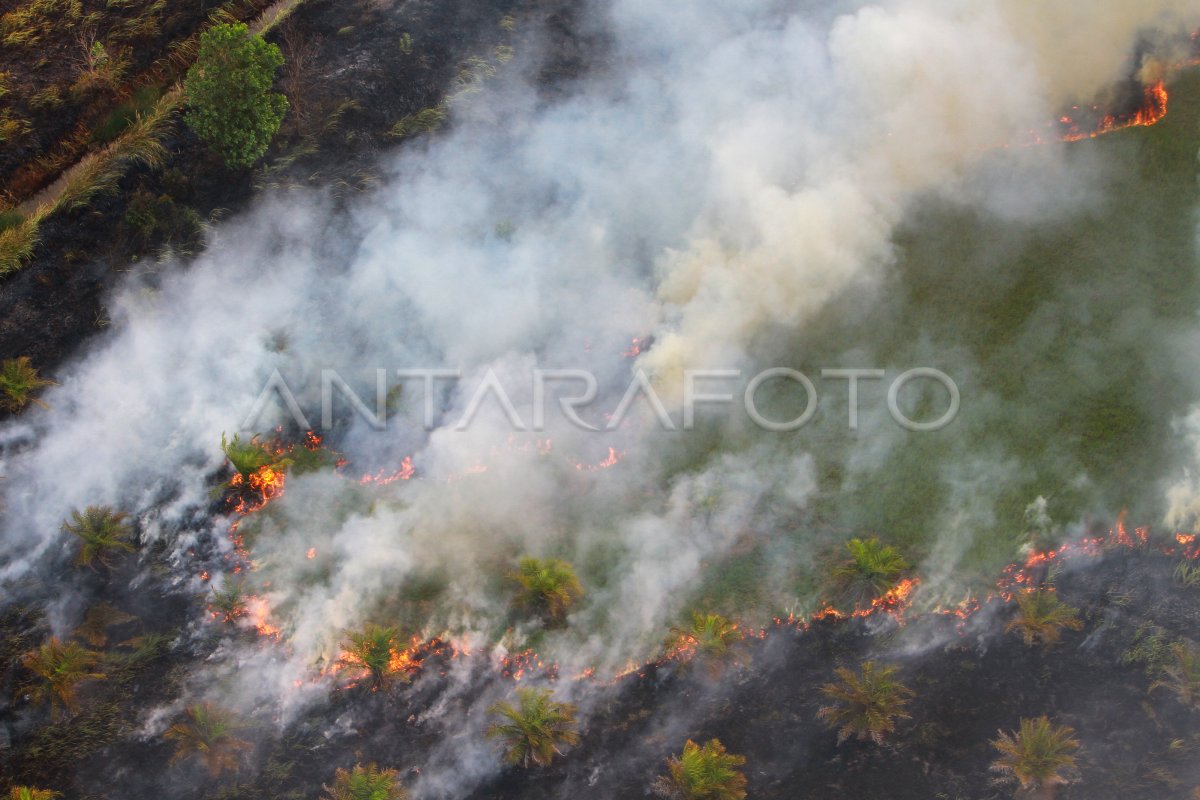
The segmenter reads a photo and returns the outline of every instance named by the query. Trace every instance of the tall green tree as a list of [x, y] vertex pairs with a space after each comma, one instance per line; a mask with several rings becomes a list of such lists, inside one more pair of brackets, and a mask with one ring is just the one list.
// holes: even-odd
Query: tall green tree
[[488, 738], [500, 738], [506, 746], [505, 760], [511, 764], [527, 767], [531, 765], [548, 766], [556, 755], [562, 755], [562, 747], [577, 744], [580, 738], [576, 728], [574, 705], [551, 700], [551, 690], [545, 689], [522, 688], [517, 690], [517, 703], [499, 702], [489, 708], [489, 713], [500, 718], [485, 731]]
[[857, 673], [843, 667], [836, 670], [840, 682], [825, 685], [820, 691], [835, 704], [820, 709], [817, 715], [831, 727], [837, 729], [839, 744], [852, 736], [861, 741], [869, 740], [881, 745], [886, 736], [894, 731], [898, 720], [909, 718], [906, 708], [914, 693], [894, 677], [898, 668], [891, 666], [878, 667], [871, 661], [865, 661]]
[[1076, 768], [1076, 759], [1073, 754], [1080, 746], [1072, 728], [1065, 726], [1055, 726], [1047, 716], [1034, 719], [1022, 719], [1017, 732], [999, 732], [999, 738], [991, 742], [999, 755], [990, 768], [1001, 775], [1001, 781], [1016, 782], [1028, 796], [1037, 800], [1051, 800], [1059, 786], [1069, 783]]
[[265, 153], [280, 126], [288, 108], [286, 96], [272, 90], [277, 70], [284, 62], [280, 48], [257, 35], [251, 36], [245, 23], [215, 25], [202, 35], [198, 58], [188, 72], [185, 82], [189, 108], [184, 120], [198, 135], [221, 155], [229, 166], [237, 168], [249, 167]]
[[702, 746], [688, 739], [680, 756], [670, 758], [668, 762], [668, 773], [657, 778], [651, 786], [652, 793], [667, 800], [743, 800], [746, 796], [746, 780], [739, 768], [745, 764], [745, 757], [729, 753], [719, 740], [713, 739]]

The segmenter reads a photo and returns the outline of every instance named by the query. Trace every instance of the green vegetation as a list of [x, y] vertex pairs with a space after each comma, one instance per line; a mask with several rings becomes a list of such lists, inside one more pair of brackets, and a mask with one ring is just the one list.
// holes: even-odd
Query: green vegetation
[[1021, 719], [1019, 731], [1011, 733], [1002, 731], [992, 745], [1000, 754], [990, 768], [1000, 774], [1002, 781], [1018, 783], [1022, 790], [1041, 800], [1052, 798], [1058, 786], [1068, 783], [1076, 766], [1076, 758], [1072, 755], [1079, 747], [1079, 743], [1074, 737], [1074, 730], [1065, 726], [1054, 726], [1046, 715], [1036, 719]]
[[500, 721], [489, 726], [486, 732], [487, 737], [501, 739], [506, 747], [504, 759], [507, 763], [528, 768], [531, 764], [544, 767], [551, 763], [555, 755], [562, 755], [562, 748], [577, 744], [580, 738], [576, 728], [574, 705], [551, 700], [551, 691], [547, 689], [522, 688], [517, 690], [517, 705], [501, 701], [489, 708], [488, 713], [500, 717]]
[[1173, 580], [1182, 587], [1187, 588], [1200, 588], [1200, 563], [1185, 560], [1180, 562], [1176, 567], [1173, 573]]
[[746, 780], [739, 768], [745, 764], [745, 757], [729, 753], [718, 739], [712, 739], [702, 747], [693, 741], [687, 740], [680, 756], [670, 758], [668, 762], [668, 773], [657, 778], [651, 787], [653, 793], [668, 800], [744, 800]]
[[18, 786], [11, 789], [9, 796], [9, 800], [53, 800], [61, 796], [59, 792], [28, 787]]
[[226, 580], [221, 589], [213, 588], [209, 600], [209, 605], [213, 613], [225, 622], [233, 622], [247, 613], [247, 602], [243, 585], [240, 581]]
[[905, 709], [914, 693], [894, 677], [898, 669], [893, 666], [878, 667], [871, 661], [865, 661], [858, 674], [844, 667], [835, 670], [841, 682], [828, 684], [821, 688], [822, 694], [834, 701], [834, 705], [821, 708], [817, 715], [832, 728], [837, 729], [839, 745], [853, 735], [860, 741], [870, 740], [881, 746], [886, 736], [895, 731], [897, 720], [910, 718]]
[[520, 585], [515, 602], [520, 606], [545, 615], [551, 622], [562, 622], [571, 608], [583, 595], [583, 589], [572, 566], [565, 561], [558, 559], [540, 559], [526, 556], [520, 560], [517, 571], [510, 576]]
[[327, 793], [326, 800], [406, 800], [408, 793], [399, 783], [397, 770], [391, 769], [382, 769], [373, 764], [365, 765], [357, 765], [351, 770], [340, 768], [336, 771], [333, 785], [324, 787]]
[[910, 568], [909, 564], [894, 547], [884, 544], [877, 538], [863, 539], [855, 538], [845, 544], [851, 556], [832, 571], [845, 596], [857, 605], [882, 595], [894, 588], [903, 573]]
[[732, 646], [742, 639], [737, 625], [721, 615], [703, 613], [696, 611], [692, 615], [692, 624], [685, 628], [677, 627], [672, 629], [666, 644], [669, 651], [692, 651], [696, 658], [709, 665], [711, 670], [718, 671], [724, 658]]
[[123, 230], [138, 247], [147, 248], [159, 243], [176, 246], [185, 253], [195, 252], [202, 242], [205, 224], [198, 213], [190, 207], [176, 203], [168, 194], [155, 195], [145, 190], [138, 190], [132, 195], [122, 222]]
[[23, 655], [21, 664], [36, 676], [36, 680], [26, 690], [33, 702], [39, 704], [49, 700], [51, 704], [52, 715], [57, 718], [63, 711], [73, 714], [78, 710], [78, 688], [84, 681], [105, 679], [107, 675], [93, 670], [101, 659], [101, 655], [73, 642], [65, 643], [53, 636], [49, 641]]
[[281, 124], [288, 107], [286, 96], [272, 91], [275, 74], [284, 61], [279, 47], [249, 33], [246, 24], [216, 25], [202, 35], [198, 60], [188, 71], [185, 85], [189, 107], [185, 119], [190, 127], [222, 156], [229, 166], [237, 168], [249, 167], [265, 153]]
[[111, 565], [107, 557], [113, 552], [133, 552], [134, 548], [128, 541], [133, 532], [128, 522], [128, 515], [123, 512], [119, 512], [108, 506], [88, 506], [81, 512], [77, 510], [73, 512], [71, 521], [63, 522], [62, 531], [74, 534], [82, 543], [75, 563], [81, 566], [95, 567], [97, 562], [107, 567]]
[[1172, 661], [1163, 667], [1162, 677], [1151, 686], [1151, 692], [1163, 687], [1171, 690], [1183, 705], [1200, 712], [1200, 650], [1193, 646], [1183, 642], [1176, 642], [1171, 647]]
[[1051, 645], [1059, 641], [1064, 630], [1081, 630], [1084, 624], [1078, 617], [1076, 609], [1063, 603], [1054, 591], [1047, 589], [1038, 589], [1021, 592], [1016, 598], [1018, 609], [1017, 614], [1006, 625], [1005, 632], [1018, 631], [1022, 636], [1027, 647], [1038, 643]]
[[223, 433], [221, 443], [221, 448], [234, 470], [241, 476], [243, 481], [248, 481], [251, 475], [264, 466], [277, 464], [277, 459], [255, 435], [248, 442], [243, 442], [236, 433], [230, 441]]
[[397, 628], [368, 624], [360, 631], [349, 631], [342, 645], [343, 651], [338, 661], [339, 666], [367, 671], [373, 688], [386, 688], [395, 675], [408, 676], [399, 657], [400, 648]]
[[117, 106], [93, 132], [93, 141], [107, 143], [116, 139], [126, 130], [131, 127], [138, 117], [152, 113], [162, 94], [161, 88], [153, 86], [146, 86], [136, 89], [128, 100]]
[[193, 757], [198, 758], [212, 776], [218, 776], [226, 772], [236, 772], [241, 768], [243, 760], [252, 749], [251, 743], [234, 736], [243, 727], [232, 713], [208, 703], [192, 705], [185, 712], [185, 719], [172, 725], [164, 734], [167, 740], [175, 742], [176, 748], [170, 763], [175, 763]]
[[[32, 395], [32, 393], [46, 386], [53, 385], [53, 381], [44, 379], [39, 376], [37, 369], [33, 367], [29, 357], [23, 356], [0, 362], [0, 408], [12, 412], [21, 411], [30, 401], [43, 406], [46, 405]], [[9, 232], [0, 233], [1, 238]], [[0, 275], [4, 271], [0, 266]]]

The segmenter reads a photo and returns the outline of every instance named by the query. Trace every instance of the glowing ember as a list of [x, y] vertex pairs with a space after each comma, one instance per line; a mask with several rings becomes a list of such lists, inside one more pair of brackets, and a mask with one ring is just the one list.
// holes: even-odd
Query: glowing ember
[[608, 447], [608, 457], [595, 464], [586, 464], [579, 462], [575, 463], [576, 470], [589, 472], [607, 469], [617, 464], [624, 455], [624, 453], [619, 453], [612, 447]]
[[316, 548], [309, 548], [306, 553], [306, 558], [310, 560], [315, 559], [316, 555]]
[[359, 479], [359, 483], [366, 485], [387, 485], [402, 480], [406, 481], [411, 479], [415, 473], [415, 470], [411, 456], [407, 456], [402, 460], [400, 468], [394, 472], [388, 473], [384, 470], [380, 470], [376, 475], [365, 474]]
[[629, 347], [621, 353], [622, 356], [628, 358], [633, 358], [638, 356], [643, 352], [645, 340], [641, 338], [633, 338]]

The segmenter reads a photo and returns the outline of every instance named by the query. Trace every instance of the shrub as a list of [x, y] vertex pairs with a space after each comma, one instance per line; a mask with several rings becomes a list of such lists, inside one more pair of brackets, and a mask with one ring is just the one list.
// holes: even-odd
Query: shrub
[[24, 654], [21, 664], [38, 678], [27, 690], [34, 703], [40, 703], [50, 700], [52, 715], [57, 717], [63, 710], [73, 714], [78, 708], [77, 690], [80, 684], [88, 680], [103, 680], [106, 676], [102, 673], [92, 671], [100, 660], [99, 654], [73, 642], [65, 643], [54, 637], [37, 648]]
[[572, 565], [560, 559], [538, 559], [531, 556], [520, 559], [517, 572], [511, 576], [520, 585], [516, 600], [518, 605], [532, 609], [544, 614], [552, 621], [558, 622], [563, 620], [570, 608], [584, 593]]
[[732, 646], [742, 638], [737, 625], [721, 615], [693, 612], [691, 625], [685, 628], [672, 628], [670, 637], [667, 642], [667, 647], [675, 650], [692, 651], [696, 657], [708, 663], [711, 669], [716, 670]]
[[165, 739], [176, 742], [176, 749], [170, 763], [174, 763], [196, 756], [212, 775], [218, 776], [228, 771], [235, 772], [239, 770], [243, 759], [253, 747], [250, 743], [233, 735], [243, 727], [232, 713], [208, 703], [190, 706], [185, 712], [185, 719], [171, 726], [164, 734]]
[[338, 662], [340, 666], [355, 669], [366, 670], [373, 688], [385, 688], [397, 674], [407, 677], [406, 665], [401, 657], [397, 628], [369, 624], [361, 631], [349, 631], [342, 645], [343, 650]]
[[506, 747], [505, 761], [510, 764], [528, 767], [532, 764], [539, 766], [548, 766], [556, 755], [563, 755], [562, 747], [577, 744], [580, 738], [576, 729], [574, 705], [550, 700], [551, 692], [547, 689], [522, 688], [517, 690], [517, 705], [501, 701], [489, 708], [488, 713], [500, 717], [501, 720], [489, 726], [486, 732], [486, 737], [502, 739]]
[[870, 740], [881, 746], [886, 735], [894, 732], [897, 720], [910, 718], [905, 707], [915, 694], [895, 678], [896, 666], [878, 667], [871, 661], [865, 661], [858, 674], [844, 667], [835, 670], [841, 682], [828, 684], [821, 688], [822, 694], [835, 701], [834, 705], [822, 708], [818, 711], [818, 717], [837, 730], [839, 744], [854, 735], [860, 741]]
[[327, 800], [406, 800], [408, 793], [398, 782], [398, 772], [393, 769], [382, 769], [373, 764], [365, 765], [357, 765], [351, 770], [340, 768], [336, 771], [333, 785], [324, 787], [327, 793]]
[[218, 24], [202, 34], [198, 59], [188, 71], [185, 84], [189, 107], [185, 120], [198, 136], [215, 149], [232, 168], [250, 167], [265, 152], [281, 124], [288, 107], [285, 95], [271, 91], [274, 77], [283, 60], [281, 49], [257, 36], [250, 36], [246, 24]]
[[1018, 610], [1016, 616], [1005, 626], [1005, 632], [1017, 631], [1021, 634], [1027, 647], [1038, 643], [1051, 645], [1057, 642], [1065, 629], [1080, 630], [1084, 625], [1078, 618], [1076, 609], [1063, 603], [1053, 591], [1046, 589], [1027, 590], [1017, 595]]
[[727, 753], [726, 749], [719, 740], [713, 739], [701, 746], [690, 740], [686, 742], [681, 755], [668, 760], [668, 774], [657, 777], [651, 788], [653, 793], [668, 800], [743, 800], [746, 796], [746, 779], [738, 768], [745, 764], [744, 756]]
[[247, 602], [243, 584], [239, 581], [227, 580], [225, 584], [221, 589], [213, 588], [209, 601], [209, 605], [214, 615], [227, 623], [233, 622], [247, 613]]
[[248, 481], [251, 475], [264, 466], [270, 465], [275, 461], [275, 457], [260, 441], [256, 434], [247, 442], [241, 441], [239, 435], [235, 434], [232, 439], [227, 439], [223, 433], [221, 443], [221, 448], [235, 471], [242, 476], [243, 481]]
[[1200, 710], [1200, 650], [1183, 642], [1178, 642], [1171, 645], [1172, 662], [1163, 667], [1163, 677], [1151, 685], [1151, 692], [1163, 687], [1171, 690], [1183, 704], [1194, 710]]
[[[0, 361], [0, 408], [13, 412], [21, 411], [30, 401], [46, 407], [39, 399], [32, 397], [32, 393], [42, 388], [53, 384], [53, 382], [40, 377], [36, 368], [32, 366], [30, 358], [26, 356]], [[0, 275], [4, 270], [0, 269]]]
[[97, 562], [109, 567], [108, 555], [116, 551], [133, 552], [135, 548], [127, 541], [132, 533], [127, 514], [119, 512], [108, 506], [88, 506], [81, 512], [77, 510], [72, 513], [72, 520], [63, 523], [62, 530], [72, 534], [80, 540], [81, 546], [76, 561], [77, 565], [94, 567]]
[[885, 594], [896, 585], [900, 576], [911, 567], [895, 548], [884, 544], [878, 538], [864, 539], [855, 538], [845, 544], [850, 557], [834, 569], [833, 574], [846, 596], [856, 604]]
[[1023, 791], [1047, 800], [1052, 797], [1057, 786], [1068, 783], [1076, 766], [1076, 758], [1071, 754], [1080, 747], [1072, 729], [1065, 726], [1054, 726], [1046, 715], [1036, 719], [1021, 719], [1019, 731], [1010, 733], [1001, 731], [992, 745], [1000, 754], [990, 768], [1001, 775], [1001, 782], [1017, 782]]
[[9, 795], [9, 800], [53, 800], [61, 796], [58, 792], [21, 786], [17, 786], [12, 788]]

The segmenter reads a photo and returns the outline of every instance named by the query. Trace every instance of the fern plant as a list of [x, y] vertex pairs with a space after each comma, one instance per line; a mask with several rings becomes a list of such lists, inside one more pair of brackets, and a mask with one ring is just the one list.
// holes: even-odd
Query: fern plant
[[252, 749], [251, 743], [234, 735], [244, 727], [231, 712], [209, 703], [200, 703], [185, 709], [183, 720], [172, 725], [164, 734], [167, 740], [175, 742], [176, 749], [170, 762], [174, 763], [194, 757], [198, 759], [214, 777], [227, 772], [235, 772], [240, 769], [245, 758]]
[[894, 677], [898, 669], [893, 666], [878, 667], [871, 661], [865, 661], [857, 674], [844, 666], [835, 670], [840, 682], [825, 685], [820, 691], [835, 703], [818, 711], [818, 717], [837, 730], [839, 744], [854, 735], [860, 742], [869, 740], [882, 746], [886, 736], [894, 732], [898, 720], [910, 718], [906, 708], [914, 693]]
[[102, 680], [107, 676], [94, 670], [101, 659], [101, 655], [74, 642], [64, 642], [53, 636], [49, 641], [23, 655], [21, 664], [37, 678], [26, 690], [33, 702], [40, 703], [50, 700], [52, 716], [57, 717], [63, 712], [74, 713], [78, 708], [78, 687], [87, 680]]
[[[22, 410], [31, 402], [45, 407], [45, 403], [33, 396], [34, 392], [47, 386], [53, 385], [53, 381], [41, 378], [28, 355], [0, 361], [0, 408], [14, 413]], [[7, 270], [0, 269], [0, 274]]]
[[1078, 617], [1076, 609], [1067, 605], [1060, 600], [1055, 592], [1047, 589], [1036, 589], [1022, 592], [1015, 597], [1018, 607], [1016, 615], [1006, 625], [1005, 632], [1018, 631], [1021, 635], [1027, 647], [1037, 643], [1051, 645], [1059, 641], [1064, 630], [1081, 630], [1084, 624]]
[[132, 529], [128, 522], [128, 515], [109, 506], [88, 506], [82, 512], [77, 510], [72, 513], [71, 520], [63, 523], [62, 530], [71, 534], [80, 540], [80, 549], [76, 559], [77, 565], [93, 567], [98, 563], [106, 567], [111, 566], [109, 556], [116, 552], [133, 552], [134, 548], [128, 540], [132, 534]]
[[990, 768], [999, 774], [1001, 782], [1017, 783], [1023, 791], [1040, 800], [1050, 800], [1058, 787], [1071, 781], [1076, 767], [1076, 759], [1073, 753], [1080, 747], [1070, 727], [1054, 725], [1046, 715], [1036, 719], [1022, 719], [1018, 732], [999, 732], [998, 738], [991, 743], [1000, 754]]
[[895, 547], [883, 544], [878, 538], [863, 539], [855, 538], [845, 544], [850, 557], [837, 566], [832, 573], [846, 597], [857, 605], [883, 595], [895, 587], [902, 574], [911, 567]]
[[668, 773], [657, 778], [651, 787], [653, 793], [668, 800], [743, 800], [746, 796], [746, 780], [739, 768], [745, 764], [745, 757], [729, 753], [718, 739], [713, 739], [702, 746], [691, 740], [687, 741], [680, 756], [671, 758], [668, 762]]
[[391, 769], [381, 769], [374, 764], [364, 765], [356, 765], [351, 771], [341, 767], [336, 771], [333, 785], [324, 787], [327, 793], [326, 800], [407, 800], [408, 793], [399, 783], [397, 770]]
[[1161, 678], [1152, 684], [1151, 691], [1163, 688], [1171, 690], [1182, 703], [1193, 710], [1200, 710], [1200, 650], [1183, 642], [1176, 642], [1171, 645], [1172, 662], [1163, 667]]
[[348, 631], [342, 646], [342, 652], [337, 664], [342, 667], [367, 671], [372, 688], [386, 688], [395, 675], [408, 676], [399, 661], [398, 655], [400, 648], [397, 628], [369, 624], [359, 631]]
[[538, 559], [531, 556], [520, 559], [517, 572], [512, 575], [519, 587], [516, 601], [518, 605], [535, 610], [545, 615], [553, 622], [562, 622], [571, 608], [583, 595], [583, 589], [573, 568], [569, 563], [559, 559]]
[[551, 700], [551, 690], [545, 689], [522, 688], [517, 690], [517, 703], [499, 702], [489, 708], [488, 713], [501, 718], [486, 730], [486, 737], [501, 739], [506, 747], [504, 759], [507, 763], [527, 767], [531, 765], [548, 766], [555, 756], [563, 754], [563, 747], [577, 744], [580, 738], [575, 725], [575, 705]]
[[60, 797], [60, 793], [54, 791], [21, 786], [16, 786], [11, 789], [9, 795], [9, 800], [54, 800]]

